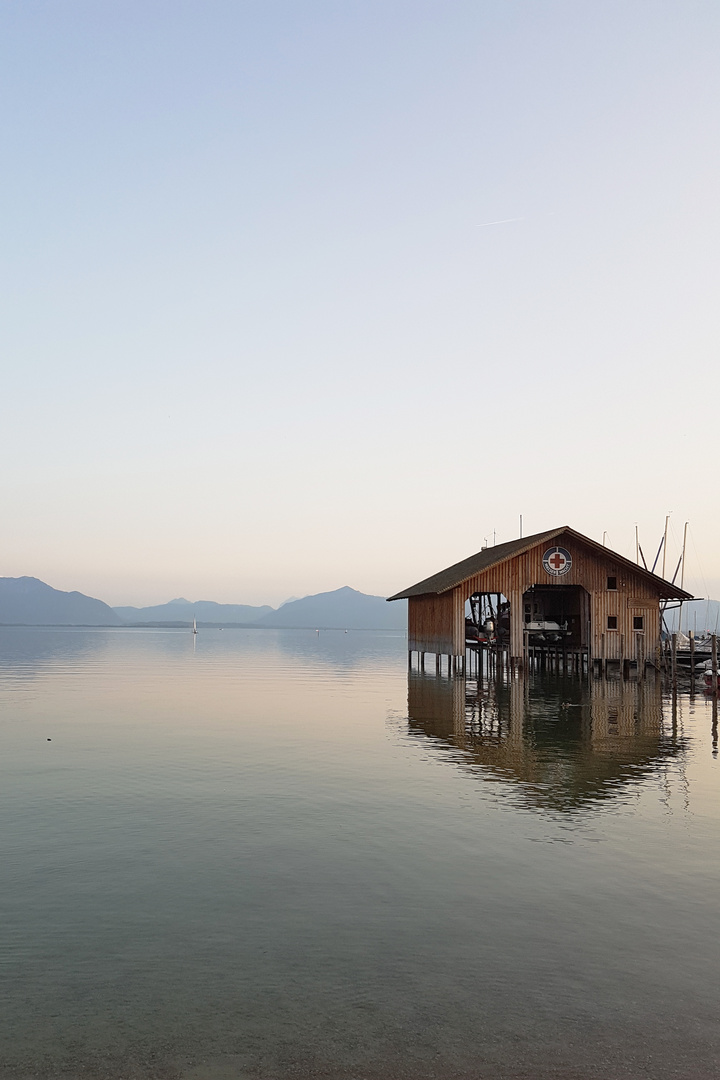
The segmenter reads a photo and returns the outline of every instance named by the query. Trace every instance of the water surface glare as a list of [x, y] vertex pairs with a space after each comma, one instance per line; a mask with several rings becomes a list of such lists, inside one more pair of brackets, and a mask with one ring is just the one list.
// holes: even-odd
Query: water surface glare
[[403, 633], [206, 630], [196, 636], [177, 630], [41, 630], [0, 628], [0, 868], [0, 1077], [52, 1080], [247, 1080], [308, 1076], [355, 1080], [457, 1078], [706, 1078], [719, 1076], [720, 828], [716, 726], [705, 694], [664, 699], [655, 685], [544, 677], [505, 686], [408, 674]]

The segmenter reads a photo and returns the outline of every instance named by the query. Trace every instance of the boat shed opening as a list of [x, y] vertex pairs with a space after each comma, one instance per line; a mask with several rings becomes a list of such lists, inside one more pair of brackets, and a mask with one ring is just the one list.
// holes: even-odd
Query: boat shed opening
[[387, 599], [408, 599], [408, 654], [411, 667], [413, 654], [417, 654], [418, 667], [424, 670], [426, 654], [435, 656], [435, 671], [441, 671], [445, 657], [448, 673], [465, 670], [466, 652], [477, 661], [483, 653], [513, 670], [552, 667], [563, 670], [590, 670], [591, 665], [636, 665], [639, 675], [647, 663], [660, 664], [662, 613], [669, 602], [691, 600], [693, 595], [567, 526], [486, 548]]

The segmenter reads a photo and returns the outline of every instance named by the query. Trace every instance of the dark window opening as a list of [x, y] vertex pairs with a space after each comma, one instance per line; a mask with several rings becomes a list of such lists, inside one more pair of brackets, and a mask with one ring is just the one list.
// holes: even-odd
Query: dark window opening
[[636, 631], [644, 631], [644, 616], [633, 616], [633, 629]]
[[617, 630], [618, 622], [617, 616], [611, 616], [613, 615], [607, 617], [607, 630]]
[[617, 576], [608, 576], [607, 581], [607, 590], [617, 591]]

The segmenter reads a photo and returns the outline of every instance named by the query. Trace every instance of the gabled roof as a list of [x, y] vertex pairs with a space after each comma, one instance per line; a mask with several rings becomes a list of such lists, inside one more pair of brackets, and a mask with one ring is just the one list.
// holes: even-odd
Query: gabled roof
[[688, 593], [615, 552], [567, 526], [525, 537], [484, 549], [478, 553], [447, 568], [388, 598], [389, 601], [423, 595], [445, 593], [472, 577], [490, 568], [526, 552], [540, 544], [549, 542], [562, 535], [568, 535], [593, 549], [604, 558], [625, 567], [654, 585], [660, 597], [681, 600], [692, 600], [692, 594]]

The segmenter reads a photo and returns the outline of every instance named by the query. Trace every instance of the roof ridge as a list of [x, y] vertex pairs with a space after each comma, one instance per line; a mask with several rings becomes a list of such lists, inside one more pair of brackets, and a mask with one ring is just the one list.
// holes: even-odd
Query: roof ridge
[[387, 598], [390, 601], [421, 595], [443, 595], [477, 574], [482, 573], [507, 560], [523, 554], [537, 545], [564, 533], [585, 544], [606, 557], [611, 557], [641, 577], [651, 581], [657, 586], [662, 585], [665, 591], [670, 590], [670, 596], [681, 600], [692, 599], [691, 595], [665, 579], [632, 562], [612, 549], [607, 548], [566, 524], [558, 528], [548, 530], [486, 548], [434, 574]]
[[[416, 591], [422, 586], [431, 582], [439, 576], [449, 574], [482, 556], [487, 552], [498, 552], [498, 558], [488, 560], [482, 569], [488, 569], [510, 556], [510, 551], [505, 549], [512, 549], [512, 556], [521, 554], [543, 540], [547, 540], [567, 530], [569, 526], [563, 526], [556, 529], [548, 530], [502, 543], [491, 548], [484, 548], [479, 552], [469, 556], [436, 573], [425, 578], [404, 590], [388, 598], [388, 601], [404, 598], [412, 591], [417, 595]], [[438, 591], [431, 589], [427, 592], [434, 592], [438, 595], [449, 590], [462, 582], [470, 574], [461, 576], [457, 580]]]

